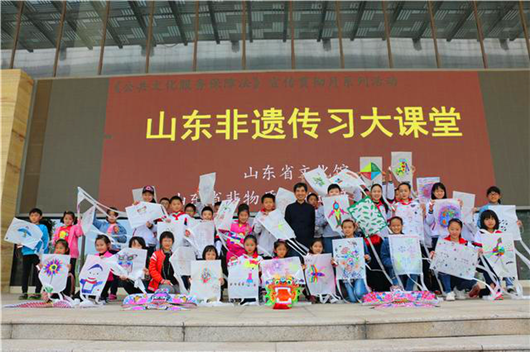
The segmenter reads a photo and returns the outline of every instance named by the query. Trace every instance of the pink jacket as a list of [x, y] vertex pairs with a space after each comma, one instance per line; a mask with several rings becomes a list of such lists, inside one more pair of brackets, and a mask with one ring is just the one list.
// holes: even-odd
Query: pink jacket
[[[108, 251], [107, 251], [103, 254], [99, 254], [100, 258], [102, 259], [106, 258], [111, 257], [114, 255]], [[112, 272], [110, 272], [108, 277], [107, 282], [113, 281], [113, 276]]]
[[228, 251], [227, 256], [227, 262], [229, 262], [233, 259], [239, 257], [245, 253], [244, 246], [244, 238], [252, 232], [252, 227], [247, 223], [241, 225], [237, 219], [231, 225], [230, 231], [226, 232], [225, 233], [227, 237], [227, 247]]
[[59, 239], [64, 239], [68, 242], [70, 253], [71, 258], [78, 258], [79, 256], [78, 242], [78, 238], [84, 235], [81, 225], [72, 225], [67, 227], [66, 226], [62, 226], [56, 229], [53, 238], [53, 245]]

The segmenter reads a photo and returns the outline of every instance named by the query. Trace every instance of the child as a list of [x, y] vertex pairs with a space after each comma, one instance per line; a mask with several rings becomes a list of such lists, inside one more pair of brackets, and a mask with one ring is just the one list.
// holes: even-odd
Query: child
[[[319, 202], [319, 198], [317, 194], [313, 193], [310, 193], [307, 197], [307, 202], [314, 207], [315, 211], [315, 218], [316, 220], [317, 213], [320, 206]], [[322, 236], [323, 229], [320, 226], [316, 225], [315, 228], [315, 233], [314, 237], [317, 238], [323, 237]]]
[[[469, 297], [471, 298], [476, 296], [479, 292], [480, 288], [475, 279], [471, 280], [468, 280], [442, 273], [439, 273], [439, 277], [442, 283], [446, 301], [454, 301], [456, 295], [456, 299], [466, 299], [466, 291], [469, 291]], [[450, 241], [464, 245], [468, 245], [468, 242], [461, 237], [463, 225], [461, 221], [457, 219], [451, 219], [448, 226], [449, 235], [442, 240]], [[430, 257], [434, 257], [435, 253], [433, 250]]]
[[[207, 245], [204, 249], [202, 255], [202, 260], [210, 261], [219, 260], [220, 258], [216, 249], [215, 246], [211, 245]], [[225, 282], [224, 278], [221, 277], [219, 280], [220, 280], [221, 286], [224, 286]], [[189, 280], [191, 284], [191, 277]]]
[[221, 201], [217, 201], [219, 202], [215, 202], [214, 207], [214, 215], [218, 213], [219, 208], [222, 203]]
[[[109, 238], [105, 235], [97, 235], [95, 242], [95, 247], [101, 259], [111, 257], [114, 255], [110, 252], [111, 246], [111, 242]], [[114, 280], [114, 275], [110, 272], [106, 283], [101, 294], [101, 299], [107, 302], [109, 297], [108, 292]]]
[[258, 219], [268, 216], [269, 213], [275, 209], [275, 196], [270, 193], [266, 193], [261, 197], [262, 209], [256, 214], [253, 229], [252, 231], [254, 235], [258, 236], [259, 250], [261, 254], [270, 257], [275, 249], [275, 238], [262, 224]]
[[37, 225], [42, 233], [42, 236], [38, 243], [34, 249], [24, 246], [18, 246], [21, 247], [23, 268], [22, 273], [22, 295], [18, 298], [24, 300], [28, 299], [28, 284], [31, 272], [33, 275], [32, 277], [35, 282], [35, 294], [29, 297], [31, 299], [40, 299], [40, 292], [42, 288], [42, 284], [37, 278], [38, 276], [36, 268], [40, 261], [39, 254], [40, 253], [48, 254], [48, 244], [49, 240], [48, 229], [45, 225], [39, 223], [42, 219], [42, 211], [37, 208], [32, 208], [29, 213], [29, 219], [32, 224]]
[[279, 241], [274, 242], [274, 249], [275, 259], [282, 259], [287, 257], [288, 252], [288, 248], [286, 242], [282, 240], [277, 240]]
[[179, 289], [178, 282], [174, 274], [174, 269], [170, 262], [170, 258], [172, 255], [172, 249], [174, 241], [174, 237], [172, 233], [167, 231], [160, 234], [160, 249], [153, 253], [150, 259], [149, 266], [149, 272], [151, 279], [148, 289], [154, 292], [155, 290], [165, 288], [169, 290], [169, 293], [178, 294], [180, 290]]
[[250, 216], [249, 206], [245, 204], [241, 204], [238, 208], [237, 213], [238, 219], [234, 221], [231, 225], [230, 231], [226, 232], [225, 230], [226, 241], [226, 245], [228, 250], [227, 255], [227, 263], [245, 254], [245, 248], [244, 241], [246, 237], [252, 232], [252, 227], [248, 224], [248, 220]]
[[[134, 286], [134, 282], [130, 280], [125, 276], [120, 276], [120, 278], [123, 282], [123, 287], [128, 294], [133, 294], [142, 293], [142, 291]], [[148, 250], [146, 245], [145, 240], [141, 237], [132, 237], [129, 242], [129, 248], [140, 249]], [[148, 271], [150, 257], [146, 257], [146, 264], [144, 270], [144, 276], [147, 278], [149, 274], [149, 269]], [[144, 281], [144, 286], [147, 287], [147, 286]]]
[[308, 187], [305, 183], [297, 183], [294, 187], [294, 193], [297, 201], [287, 206], [285, 213], [285, 219], [290, 226], [295, 231], [296, 240], [308, 248], [311, 244], [315, 235], [315, 208], [305, 201]]
[[192, 218], [194, 218], [196, 214], [197, 210], [196, 206], [192, 203], [187, 203], [185, 207], [185, 213]]
[[[116, 207], [110, 207], [107, 211], [107, 221], [101, 221], [96, 218], [96, 214], [94, 213], [93, 225], [100, 231], [106, 234], [111, 238], [117, 243], [126, 243], [127, 239], [126, 232], [125, 228], [117, 222], [119, 215]], [[111, 289], [111, 293], [109, 296], [109, 300], [112, 301], [117, 299], [117, 293], [119, 280], [115, 276]], [[110, 254], [116, 254], [121, 248], [121, 246], [114, 244], [111, 245]]]
[[[127, 239], [127, 233], [125, 229], [122, 225], [117, 222], [119, 216], [117, 208], [111, 207], [107, 211], [107, 221], [98, 220], [94, 213], [93, 225], [100, 231], [106, 234], [117, 242], [120, 243], [126, 243]], [[111, 248], [111, 252], [115, 251], [115, 253], [121, 249], [121, 247], [113, 245]]]
[[[148, 257], [150, 257], [155, 250], [157, 244], [156, 229], [156, 225], [148, 221], [146, 224], [134, 229], [133, 236], [134, 237], [136, 236], [144, 238], [148, 251]], [[154, 199], [154, 187], [147, 184], [142, 190], [142, 201], [150, 203], [157, 203]], [[138, 202], [133, 203], [138, 205]]]
[[170, 201], [169, 198], [165, 197], [164, 197], [160, 199], [160, 203], [166, 210], [168, 212], [170, 211], [169, 208]]
[[[313, 241], [312, 245], [310, 246], [308, 254], [307, 253], [306, 258], [309, 257], [316, 255], [322, 254], [324, 249], [324, 243], [322, 238], [315, 238]], [[311, 303], [314, 304], [318, 302], [317, 296], [311, 295], [310, 294], [309, 290], [306, 288], [307, 291], [306, 296], [308, 296]], [[307, 267], [304, 263], [302, 267], [305, 271]], [[322, 296], [321, 298], [320, 296], [321, 300], [322, 302]]]
[[[405, 291], [411, 291], [415, 288], [415, 284], [418, 280], [418, 275], [400, 275], [399, 277], [394, 273], [393, 266], [391, 258], [390, 251], [389, 239], [387, 237], [383, 242], [381, 250], [381, 259], [385, 268], [391, 277], [393, 286], [392, 285], [391, 289], [397, 289], [400, 281]], [[390, 228], [391, 232], [390, 236], [402, 235], [403, 223], [402, 218], [395, 216], [390, 219]]]
[[[390, 285], [382, 270], [383, 270], [378, 261], [373, 261], [367, 271], [367, 283], [374, 291], [381, 292], [388, 291]], [[384, 201], [383, 188], [380, 184], [373, 184], [370, 189], [370, 197], [386, 221], [391, 215], [391, 211], [387, 203]], [[370, 257], [381, 257], [381, 249], [383, 242], [383, 238], [387, 236], [388, 231], [386, 228], [375, 234], [365, 234], [368, 236], [364, 239], [367, 246]]]
[[[75, 214], [71, 211], [65, 211], [61, 220], [64, 226], [57, 228], [54, 234], [53, 241], [53, 245], [59, 239], [65, 239], [68, 243], [71, 258], [70, 261], [71, 269], [70, 267], [70, 272], [73, 276], [75, 283], [75, 271], [77, 258], [79, 257], [78, 241], [79, 237], [84, 235], [80, 222], [74, 225], [76, 221]], [[72, 291], [69, 295], [73, 295], [73, 291], [75, 290], [75, 287], [72, 287]]]
[[[368, 291], [368, 290], [363, 279], [357, 279], [353, 280], [340, 280], [345, 289], [347, 294], [345, 298], [347, 300], [351, 303], [360, 302], [362, 298]], [[342, 224], [342, 229], [344, 238], [354, 238], [357, 225], [354, 221], [350, 219], [345, 219]], [[371, 259], [368, 254], [366, 243], [363, 242], [365, 255], [364, 257], [366, 262], [369, 262]], [[332, 264], [337, 267], [337, 262], [333, 259]]]
[[[327, 220], [327, 215], [324, 211], [324, 205], [317, 210], [315, 222], [316, 222], [316, 226], [322, 228], [322, 235], [324, 246], [324, 253], [332, 253], [333, 250], [332, 245], [332, 241], [341, 238], [341, 234], [333, 229], [330, 225]], [[330, 197], [340, 195], [342, 189], [336, 184], [332, 184], [328, 186], [328, 191], [327, 195]]]
[[[499, 220], [497, 215], [493, 210], [485, 209], [480, 215], [479, 222], [480, 224], [479, 229], [475, 235], [474, 242], [473, 244], [479, 248], [479, 254], [482, 254], [482, 240], [483, 236], [487, 236], [489, 234], [497, 234], [502, 233], [499, 229]], [[477, 269], [478, 272], [482, 273], [487, 284], [495, 291], [496, 283], [500, 284], [501, 280], [496, 274], [491, 266], [485, 258], [481, 256], [479, 260], [480, 265], [489, 269], [490, 273], [483, 269]], [[486, 288], [480, 291], [479, 296], [488, 300], [499, 300], [503, 299], [502, 295], [500, 291], [496, 291], [495, 295], [491, 295], [491, 290]], [[510, 293], [514, 292], [512, 281], [507, 278], [507, 289]], [[489, 274], [493, 274], [493, 277]]]
[[[242, 258], [254, 261], [258, 265], [264, 259], [258, 255], [257, 248], [257, 238], [253, 235], [249, 234], [244, 239], [244, 247], [245, 253], [241, 255]], [[245, 298], [239, 304], [244, 305], [256, 302], [257, 304], [256, 299], [250, 298]]]

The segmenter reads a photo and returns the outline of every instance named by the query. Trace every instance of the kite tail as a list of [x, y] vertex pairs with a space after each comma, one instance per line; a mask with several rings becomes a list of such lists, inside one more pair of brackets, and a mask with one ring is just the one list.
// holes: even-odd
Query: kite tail
[[476, 268], [484, 270], [491, 278], [494, 284], [495, 284], [495, 288], [493, 288], [485, 282], [477, 279], [477, 281], [482, 283], [489, 289], [492, 294], [496, 294], [496, 292], [501, 291], [502, 287], [498, 276], [490, 269], [490, 265], [486, 258], [482, 257], [484, 260], [484, 266], [478, 264]]
[[527, 258], [514, 247], [514, 250], [516, 254], [526, 266], [530, 269], [530, 260]]
[[286, 241], [290, 246], [290, 247], [303, 257], [304, 256], [306, 256], [309, 250], [305, 246], [294, 239], [289, 239]]
[[[428, 261], [429, 264], [433, 263], [429, 256], [429, 251], [425, 243], [420, 241], [420, 242], [423, 246], [427, 255], [425, 259], [424, 257], [423, 259]], [[443, 286], [438, 276], [438, 274], [437, 272], [433, 270], [434, 276], [439, 286], [443, 293]]]
[[520, 240], [522, 241], [518, 241], [525, 250], [527, 253], [529, 257], [530, 255], [530, 248], [523, 242], [525, 241]]
[[368, 236], [367, 238], [373, 253], [376, 259], [376, 260], [381, 268], [381, 270], [392, 286], [393, 283], [392, 280], [386, 271], [382, 262], [372, 242], [370, 237]]

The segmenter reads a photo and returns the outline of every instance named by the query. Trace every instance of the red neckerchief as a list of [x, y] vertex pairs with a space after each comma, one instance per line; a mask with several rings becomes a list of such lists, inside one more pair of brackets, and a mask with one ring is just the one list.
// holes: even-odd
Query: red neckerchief
[[369, 236], [369, 238], [367, 237], [365, 237], [365, 241], [368, 246], [370, 246], [370, 241], [371, 241], [373, 245], [377, 245], [381, 243], [381, 239], [382, 240], [380, 236], [376, 234]]
[[179, 220], [180, 216], [184, 215], [185, 213], [182, 211], [178, 212], [179, 213], [175, 212], [170, 215], [176, 220]]
[[397, 201], [397, 203], [399, 203], [403, 205], [408, 205], [413, 202], [412, 198], [408, 198], [406, 202], [402, 200]]
[[[467, 241], [460, 236], [459, 239], [459, 244], [461, 244], [466, 245], [467, 243]], [[448, 241], [452, 241], [451, 238], [450, 234], [449, 236], [448, 236], [445, 238], [444, 239]]]

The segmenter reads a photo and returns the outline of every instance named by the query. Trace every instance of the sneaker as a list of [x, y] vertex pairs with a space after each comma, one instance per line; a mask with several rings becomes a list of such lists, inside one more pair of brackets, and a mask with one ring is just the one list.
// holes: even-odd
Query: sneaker
[[455, 289], [455, 292], [456, 300], [463, 300], [467, 299], [466, 291], [460, 290]]
[[507, 292], [511, 294], [515, 294], [516, 292], [515, 288], [513, 286], [509, 286], [508, 288], [507, 286]]
[[455, 293], [453, 292], [448, 293], [445, 297], [445, 300], [448, 301], [455, 301]]
[[19, 300], [27, 300], [28, 298], [28, 294], [25, 293], [23, 294], [20, 296], [19, 295]]
[[496, 300], [503, 300], [503, 296], [502, 296], [501, 292], [497, 292], [494, 294], [490, 294], [482, 297], [483, 300], [487, 300], [491, 301]]
[[117, 295], [111, 294], [108, 296], [108, 300], [110, 301], [114, 301], [117, 300]]
[[41, 298], [41, 294], [39, 293], [35, 293], [37, 294], [34, 294], [30, 296], [29, 295], [29, 299], [34, 300], [40, 300]]

